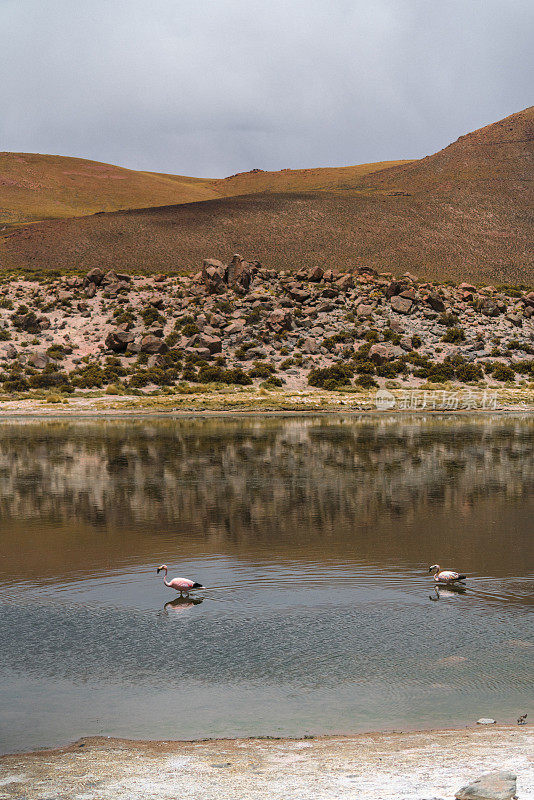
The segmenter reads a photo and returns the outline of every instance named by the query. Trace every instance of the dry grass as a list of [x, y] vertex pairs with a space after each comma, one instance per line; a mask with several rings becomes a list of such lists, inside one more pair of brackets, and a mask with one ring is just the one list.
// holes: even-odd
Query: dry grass
[[49, 155], [0, 152], [0, 223], [12, 223], [29, 222], [50, 218], [61, 218], [91, 214], [101, 211], [115, 211], [120, 209], [146, 207], [202, 200], [217, 196], [206, 180], [179, 176], [171, 176], [147, 172], [139, 172], [88, 160]]

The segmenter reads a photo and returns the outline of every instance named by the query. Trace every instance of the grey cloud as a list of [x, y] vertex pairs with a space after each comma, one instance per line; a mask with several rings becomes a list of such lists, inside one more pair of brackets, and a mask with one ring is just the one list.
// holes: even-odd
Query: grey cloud
[[530, 0], [337, 0], [153, 0], [149, 3], [136, 0], [0, 0], [0, 149], [57, 153], [97, 159], [136, 168], [196, 175], [220, 176], [256, 167], [267, 169], [350, 164], [394, 158], [418, 157], [434, 151], [468, 131], [532, 104], [534, 6]]

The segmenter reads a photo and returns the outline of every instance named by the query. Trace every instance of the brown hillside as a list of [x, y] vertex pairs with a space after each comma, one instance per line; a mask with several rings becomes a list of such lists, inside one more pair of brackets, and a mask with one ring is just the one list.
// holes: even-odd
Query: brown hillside
[[318, 264], [336, 267], [367, 265], [396, 272], [409, 270], [430, 278], [501, 283], [534, 282], [534, 253], [532, 248], [534, 148], [532, 132], [534, 109], [529, 109], [462, 138], [442, 151], [423, 160], [362, 176], [357, 187], [341, 190], [253, 194], [168, 207], [100, 215], [88, 218], [44, 223], [14, 232], [0, 244], [0, 262], [10, 267], [59, 268], [100, 266], [153, 271], [176, 269], [197, 270], [204, 256], [225, 257], [237, 250], [274, 267], [287, 268]]
[[216, 192], [208, 186], [208, 180], [129, 170], [108, 164], [76, 158], [48, 155], [2, 152], [0, 156], [0, 223], [16, 223], [50, 218], [79, 216], [98, 212], [197, 201], [217, 196]]
[[221, 196], [233, 196], [254, 193], [270, 193], [303, 192], [319, 190], [348, 189], [359, 187], [363, 177], [378, 171], [397, 166], [412, 163], [409, 159], [404, 161], [393, 161], [377, 162], [345, 167], [312, 168], [308, 169], [285, 169], [278, 171], [264, 171], [258, 169], [230, 176], [224, 179], [211, 181], [210, 186]]

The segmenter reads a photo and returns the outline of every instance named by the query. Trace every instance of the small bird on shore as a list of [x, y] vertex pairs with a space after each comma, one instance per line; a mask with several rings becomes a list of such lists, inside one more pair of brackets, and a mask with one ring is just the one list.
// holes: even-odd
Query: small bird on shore
[[434, 580], [438, 583], [451, 584], [466, 579], [467, 575], [450, 570], [441, 570], [440, 565], [436, 564], [429, 567], [429, 573], [434, 572]]
[[188, 596], [191, 589], [205, 588], [201, 584], [186, 578], [176, 577], [169, 581], [166, 580], [168, 567], [164, 564], [157, 568], [157, 575], [160, 571], [164, 571], [163, 581], [166, 586], [180, 592], [180, 596]]
[[524, 714], [519, 716], [518, 720], [517, 718], [517, 723], [520, 725], [524, 725], [526, 721], [526, 719], [528, 715], [527, 713]]

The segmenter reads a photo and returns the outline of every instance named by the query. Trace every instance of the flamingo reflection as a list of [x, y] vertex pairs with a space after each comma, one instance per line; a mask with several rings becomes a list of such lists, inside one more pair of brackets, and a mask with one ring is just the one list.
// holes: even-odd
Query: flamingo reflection
[[183, 613], [202, 603], [204, 598], [195, 598], [189, 597], [179, 596], [164, 604], [163, 611], [167, 616]]
[[466, 593], [466, 587], [461, 584], [453, 584], [445, 587], [440, 585], [435, 585], [434, 589], [435, 595], [429, 595], [429, 599], [433, 601], [437, 601], [441, 599], [449, 599], [457, 595]]

